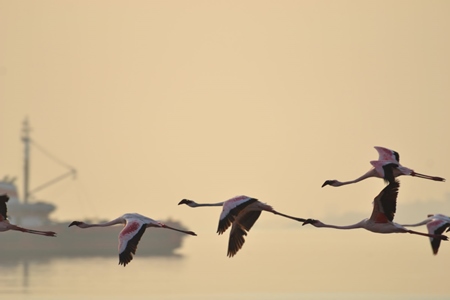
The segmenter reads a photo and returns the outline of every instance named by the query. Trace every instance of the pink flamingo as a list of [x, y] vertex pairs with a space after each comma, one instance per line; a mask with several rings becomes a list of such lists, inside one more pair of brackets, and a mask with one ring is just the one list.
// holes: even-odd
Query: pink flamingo
[[428, 179], [436, 181], [445, 181], [445, 179], [441, 177], [431, 176], [418, 173], [404, 166], [400, 165], [399, 160], [399, 156], [398, 152], [386, 148], [375, 146], [374, 148], [378, 151], [379, 155], [379, 159], [376, 161], [371, 161], [373, 168], [366, 173], [359, 177], [353, 180], [343, 182], [336, 180], [327, 180], [323, 183], [322, 187], [329, 185], [335, 187], [350, 184], [356, 183], [363, 180], [371, 177], [375, 177], [382, 178], [389, 182], [393, 182], [395, 177], [403, 175], [408, 175], [421, 178]]
[[7, 207], [6, 202], [8, 202], [9, 198], [6, 194], [4, 195], [0, 195], [0, 232], [11, 230], [19, 231], [34, 234], [46, 236], [56, 236], [56, 233], [51, 231], [42, 231], [29, 229], [25, 228], [15, 225], [11, 224], [7, 218]]
[[[407, 227], [415, 227], [425, 225], [427, 225], [428, 232], [433, 235], [441, 235], [444, 231], [446, 232], [450, 231], [450, 217], [440, 214], [429, 214], [427, 219], [415, 224], [401, 225]], [[430, 237], [430, 241], [433, 253], [435, 255], [437, 254], [441, 243], [441, 239], [439, 238]]]
[[258, 219], [262, 211], [266, 211], [301, 222], [306, 222], [306, 219], [294, 217], [277, 212], [269, 205], [265, 204], [254, 198], [242, 195], [243, 196], [237, 196], [226, 201], [217, 203], [207, 204], [203, 204], [197, 203], [191, 200], [184, 199], [179, 202], [178, 205], [185, 204], [192, 208], [206, 206], [224, 206], [220, 217], [217, 231], [218, 235], [223, 234], [231, 225], [227, 256], [232, 257], [241, 249], [245, 241], [244, 237]]
[[410, 230], [399, 224], [393, 222], [395, 211], [396, 213], [396, 203], [399, 186], [399, 182], [396, 180], [384, 187], [382, 191], [378, 194], [374, 200], [372, 213], [369, 219], [365, 219], [355, 224], [346, 226], [341, 226], [325, 224], [318, 220], [310, 219], [306, 220], [303, 225], [310, 224], [316, 227], [325, 227], [344, 230], [351, 229], [363, 228], [369, 231], [377, 233], [407, 233], [425, 236], [435, 239], [448, 240], [447, 236], [436, 233], [428, 233], [428, 234]]
[[119, 234], [119, 264], [125, 266], [133, 259], [133, 256], [136, 252], [138, 244], [147, 227], [165, 228], [196, 236], [195, 232], [177, 229], [139, 214], [135, 213], [128, 213], [118, 218], [106, 223], [90, 224], [78, 221], [74, 221], [68, 226], [70, 227], [74, 225], [84, 229], [84, 228], [95, 227], [105, 227], [123, 223], [124, 227]]

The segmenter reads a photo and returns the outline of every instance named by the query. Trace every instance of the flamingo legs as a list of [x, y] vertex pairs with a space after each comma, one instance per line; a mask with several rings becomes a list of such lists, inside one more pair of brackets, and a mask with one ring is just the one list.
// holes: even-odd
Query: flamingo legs
[[56, 235], [56, 233], [51, 231], [43, 231], [28, 229], [15, 225], [13, 225], [11, 224], [9, 229], [28, 233], [40, 235], [47, 236], [51, 236], [55, 237]]

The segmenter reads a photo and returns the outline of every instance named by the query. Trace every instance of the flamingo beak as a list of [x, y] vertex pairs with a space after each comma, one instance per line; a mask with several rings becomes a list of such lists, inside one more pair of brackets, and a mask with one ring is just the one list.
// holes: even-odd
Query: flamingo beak
[[194, 202], [192, 200], [184, 199], [183, 199], [177, 204], [179, 205], [183, 204], [187, 204], [187, 205], [192, 202]]
[[332, 185], [335, 181], [336, 180], [327, 180], [322, 184], [321, 188], [322, 186], [322, 188], [327, 185]]
[[72, 222], [67, 226], [70, 227], [76, 225], [77, 226], [83, 222], [78, 221], [74, 221]]

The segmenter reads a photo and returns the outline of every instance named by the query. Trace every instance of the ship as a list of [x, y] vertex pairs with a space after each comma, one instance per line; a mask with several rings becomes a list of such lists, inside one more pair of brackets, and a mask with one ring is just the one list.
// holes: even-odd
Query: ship
[[[118, 235], [122, 227], [117, 226], [98, 228], [92, 228], [85, 230], [79, 228], [69, 227], [70, 221], [65, 222], [52, 220], [50, 216], [57, 208], [55, 204], [46, 201], [38, 200], [31, 201], [30, 199], [35, 197], [35, 192], [48, 187], [70, 176], [75, 177], [76, 169], [70, 167], [66, 173], [34, 189], [29, 189], [30, 159], [30, 150], [32, 142], [28, 120], [26, 118], [23, 123], [22, 136], [22, 141], [24, 145], [24, 171], [23, 178], [24, 185], [23, 196], [21, 200], [14, 177], [6, 176], [0, 181], [0, 195], [5, 194], [9, 196], [8, 206], [8, 220], [13, 224], [32, 229], [57, 232], [57, 237], [46, 237], [14, 231], [0, 232], [0, 250], [2, 261], [10, 259], [23, 259], [57, 257], [108, 256], [118, 255]], [[179, 232], [157, 228], [152, 228], [142, 236], [136, 254], [140, 256], [182, 256], [175, 251], [182, 247], [183, 241], [187, 236]], [[169, 218], [160, 222], [180, 229], [189, 230], [180, 222]], [[79, 220], [88, 223], [110, 221], [105, 219], [92, 219]]]

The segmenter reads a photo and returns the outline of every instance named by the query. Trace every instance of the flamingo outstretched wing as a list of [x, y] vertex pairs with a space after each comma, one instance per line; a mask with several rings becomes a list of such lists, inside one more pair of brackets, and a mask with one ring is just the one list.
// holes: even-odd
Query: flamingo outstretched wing
[[396, 202], [398, 194], [399, 185], [399, 181], [395, 180], [387, 185], [376, 197], [373, 204], [374, 204], [373, 211], [370, 219], [378, 223], [385, 223], [393, 221], [396, 210]]
[[119, 264], [126, 266], [133, 258], [133, 256], [136, 252], [138, 244], [140, 240], [146, 229], [146, 224], [142, 222], [134, 221], [129, 221], [119, 234]]
[[261, 214], [262, 210], [252, 210], [247, 212], [239, 214], [232, 226], [230, 233], [228, 248], [228, 253], [226, 254], [230, 257], [234, 256], [242, 247], [245, 242], [244, 236], [246, 236], [248, 231], [249, 231], [258, 219]]
[[399, 153], [393, 150], [388, 149], [383, 147], [377, 146], [373, 147], [376, 149], [379, 155], [378, 161], [389, 161], [399, 163]]

